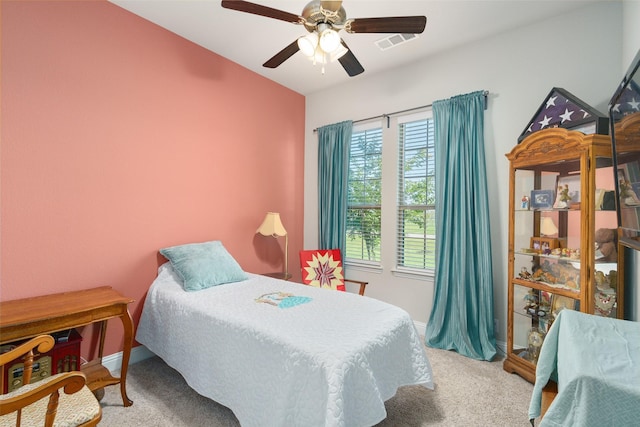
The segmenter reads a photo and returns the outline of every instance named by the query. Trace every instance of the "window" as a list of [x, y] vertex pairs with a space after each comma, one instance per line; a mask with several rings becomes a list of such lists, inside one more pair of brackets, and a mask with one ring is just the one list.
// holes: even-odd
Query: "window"
[[435, 156], [434, 125], [431, 111], [423, 111], [390, 117], [386, 120], [354, 124], [351, 142], [348, 184], [345, 264], [374, 271], [384, 268], [392, 270], [399, 275], [419, 276], [432, 275], [435, 268], [436, 225], [435, 220]]
[[398, 120], [398, 193], [397, 216], [398, 220], [397, 233], [397, 264], [398, 268], [429, 270], [435, 269], [435, 244], [436, 240], [435, 229], [435, 160], [434, 125], [430, 111], [429, 114], [413, 115]]
[[380, 263], [381, 217], [382, 156], [382, 129], [377, 123], [375, 127], [369, 126], [354, 127], [351, 140], [348, 184], [346, 238], [346, 250], [345, 259], [356, 261]]

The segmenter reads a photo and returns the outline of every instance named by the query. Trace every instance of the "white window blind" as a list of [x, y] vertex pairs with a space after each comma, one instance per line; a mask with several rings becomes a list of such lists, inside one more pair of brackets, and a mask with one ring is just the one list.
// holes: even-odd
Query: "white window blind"
[[427, 112], [420, 115], [408, 116], [398, 121], [398, 141], [399, 157], [398, 178], [397, 231], [397, 264], [398, 268], [429, 270], [435, 269], [435, 245], [436, 241], [435, 224], [435, 161], [434, 128], [431, 112]]
[[348, 184], [346, 253], [344, 258], [359, 261], [380, 263], [381, 217], [382, 159], [382, 128], [376, 125], [376, 127], [354, 128], [351, 141]]

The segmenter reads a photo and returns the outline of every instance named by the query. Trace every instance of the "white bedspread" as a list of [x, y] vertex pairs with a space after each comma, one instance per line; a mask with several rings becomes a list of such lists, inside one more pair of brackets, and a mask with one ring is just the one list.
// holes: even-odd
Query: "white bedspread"
[[[195, 391], [230, 408], [243, 426], [338, 426], [353, 427], [374, 425], [386, 417], [384, 402], [395, 394], [398, 386], [417, 384], [433, 389], [431, 367], [409, 314], [398, 307], [359, 295], [316, 288], [253, 274], [245, 281], [218, 286], [195, 292], [184, 292], [169, 262], [160, 267], [158, 276], [148, 291], [136, 339], [178, 371]], [[256, 302], [257, 298], [270, 292], [284, 292], [312, 300], [287, 308]]]

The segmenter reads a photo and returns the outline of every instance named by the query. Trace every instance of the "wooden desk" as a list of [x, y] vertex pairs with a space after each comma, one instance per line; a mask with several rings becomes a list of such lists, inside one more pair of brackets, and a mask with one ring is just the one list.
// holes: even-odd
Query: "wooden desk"
[[282, 272], [275, 272], [273, 273], [262, 273], [261, 275], [279, 279], [286, 280], [288, 281], [292, 276], [291, 274]]
[[[0, 344], [6, 343], [100, 322], [100, 338], [98, 358], [83, 365], [81, 369], [86, 376], [88, 387], [95, 392], [106, 386], [119, 383], [124, 406], [129, 406], [133, 403], [126, 395], [126, 377], [134, 333], [133, 322], [127, 307], [133, 300], [123, 296], [108, 286], [90, 289], [42, 296], [17, 300], [0, 302]], [[107, 369], [101, 364], [102, 360], [107, 320], [118, 317], [121, 319], [124, 329], [124, 343], [120, 378], [113, 377]]]

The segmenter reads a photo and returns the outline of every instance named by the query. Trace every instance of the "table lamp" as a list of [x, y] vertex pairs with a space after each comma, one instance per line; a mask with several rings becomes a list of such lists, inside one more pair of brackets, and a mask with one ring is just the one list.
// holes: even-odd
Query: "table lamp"
[[541, 235], [546, 236], [550, 236], [558, 233], [558, 229], [553, 220], [551, 217], [543, 217], [541, 221], [540, 230]]
[[285, 253], [284, 272], [284, 276], [288, 278], [288, 234], [281, 221], [279, 213], [273, 212], [268, 212], [265, 217], [262, 223], [256, 232], [266, 236], [271, 236], [275, 238], [285, 236]]

